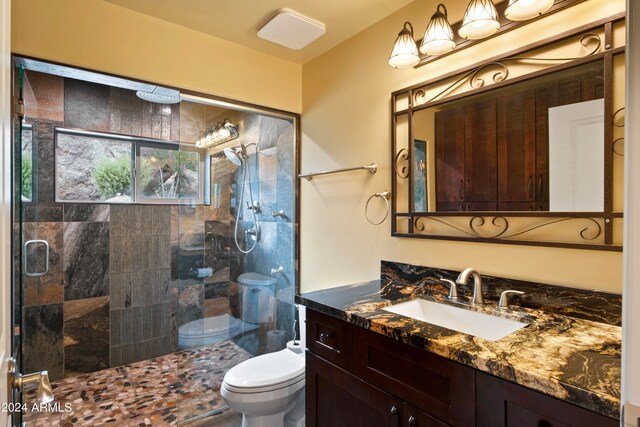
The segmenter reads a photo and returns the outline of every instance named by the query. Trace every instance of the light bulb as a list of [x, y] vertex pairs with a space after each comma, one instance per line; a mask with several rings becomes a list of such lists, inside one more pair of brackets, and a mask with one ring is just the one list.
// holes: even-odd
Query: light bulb
[[510, 20], [515, 21], [522, 21], [534, 18], [547, 12], [554, 4], [554, 0], [509, 0], [509, 3], [505, 11], [505, 17]]
[[419, 49], [421, 53], [429, 55], [438, 55], [446, 53], [454, 49], [456, 44], [453, 40], [453, 32], [450, 25], [447, 20], [447, 12], [446, 8], [443, 4], [439, 4], [426, 29], [422, 43]]
[[468, 39], [479, 39], [487, 37], [497, 32], [500, 27], [497, 10], [493, 4], [492, 0], [471, 0], [466, 10], [461, 27], [458, 34], [463, 38]]
[[389, 65], [395, 68], [409, 68], [418, 64], [420, 60], [417, 46], [413, 36], [413, 27], [409, 22], [405, 22], [403, 28], [394, 43], [393, 48], [388, 61]]

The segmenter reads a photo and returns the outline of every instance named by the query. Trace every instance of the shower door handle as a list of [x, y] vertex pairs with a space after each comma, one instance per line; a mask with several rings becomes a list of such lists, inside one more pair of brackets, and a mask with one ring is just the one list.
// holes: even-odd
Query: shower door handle
[[[39, 277], [43, 276], [47, 274], [49, 270], [50, 246], [46, 240], [30, 240], [24, 243], [24, 274], [29, 277]], [[45, 263], [44, 270], [40, 272], [33, 272], [29, 270], [29, 259], [28, 250], [30, 245], [40, 245], [44, 245], [45, 249]]]

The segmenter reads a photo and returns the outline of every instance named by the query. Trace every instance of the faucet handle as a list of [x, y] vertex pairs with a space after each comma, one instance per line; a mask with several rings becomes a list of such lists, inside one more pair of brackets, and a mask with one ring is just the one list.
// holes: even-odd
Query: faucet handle
[[506, 290], [501, 293], [501, 294], [498, 305], [499, 310], [500, 309], [508, 309], [509, 307], [509, 303], [508, 298], [509, 294], [513, 294], [522, 295], [524, 294], [524, 292], [515, 290]]
[[451, 300], [457, 300], [458, 298], [457, 287], [456, 283], [451, 280], [442, 278], [440, 280], [445, 284], [449, 286], [449, 292], [448, 299]]

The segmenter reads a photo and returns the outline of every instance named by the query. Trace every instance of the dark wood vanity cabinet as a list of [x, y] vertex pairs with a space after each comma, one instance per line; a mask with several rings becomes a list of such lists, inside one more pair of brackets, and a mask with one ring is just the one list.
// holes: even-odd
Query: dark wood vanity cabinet
[[612, 427], [619, 425], [619, 421], [581, 408], [576, 406], [481, 372], [476, 372], [476, 382], [477, 404], [476, 410], [477, 418], [476, 426], [481, 427]]
[[443, 427], [449, 426], [470, 427], [612, 427], [618, 425], [618, 421], [492, 376], [436, 355], [311, 309], [307, 309], [306, 394], [306, 426], [311, 427]]
[[[464, 110], [460, 108], [451, 108], [435, 113], [436, 164], [436, 198], [438, 211], [446, 211], [465, 210], [465, 179], [463, 166], [465, 161], [464, 126]], [[459, 165], [454, 168], [450, 165]]]
[[591, 70], [570, 74], [564, 79], [541, 80], [534, 85], [517, 91], [499, 91], [492, 97], [484, 97], [463, 105], [457, 104], [435, 112], [436, 194], [436, 211], [549, 211], [549, 108], [598, 99], [603, 97], [602, 69]]
[[496, 181], [495, 130], [496, 112], [495, 101], [487, 100], [462, 107], [449, 109], [435, 113], [436, 151], [436, 198], [438, 211], [455, 211], [496, 210], [497, 192]]
[[536, 115], [535, 90], [529, 90], [514, 94], [508, 94], [459, 107], [451, 108], [435, 113], [436, 187], [436, 202], [438, 211], [517, 211], [548, 210], [548, 194], [546, 187], [548, 168], [545, 160], [548, 156], [544, 150], [542, 159], [537, 157], [536, 125], [534, 119]]
[[[306, 397], [306, 426], [311, 427], [372, 427], [376, 426], [409, 427], [445, 427], [451, 425], [474, 425], [475, 370], [456, 363], [324, 314], [307, 309]], [[350, 354], [352, 363], [346, 362], [340, 355]], [[323, 342], [318, 338], [322, 333], [326, 334]]]
[[[498, 160], [498, 210], [510, 211], [517, 210], [542, 210], [538, 204], [546, 202], [542, 193], [542, 187], [546, 182], [546, 171], [544, 176], [537, 173], [535, 126], [535, 91], [529, 90], [518, 93], [500, 96], [497, 100], [497, 151], [496, 155]], [[546, 162], [541, 162], [541, 166], [546, 167]]]

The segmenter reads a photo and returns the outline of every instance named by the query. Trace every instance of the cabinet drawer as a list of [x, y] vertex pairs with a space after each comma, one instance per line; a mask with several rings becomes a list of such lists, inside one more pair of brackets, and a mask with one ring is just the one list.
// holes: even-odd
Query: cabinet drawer
[[478, 371], [476, 376], [477, 398], [477, 427], [614, 427], [619, 425], [618, 421], [574, 405]]
[[475, 370], [438, 356], [359, 327], [354, 327], [354, 374], [398, 397], [446, 423], [455, 426], [475, 426]]
[[306, 329], [307, 333], [306, 342], [307, 347], [314, 353], [337, 365], [345, 368], [351, 371], [352, 365], [352, 328], [350, 324], [344, 321], [307, 308], [307, 314]]
[[402, 427], [449, 427], [448, 425], [440, 421], [426, 413], [409, 404], [404, 401], [402, 411], [403, 409], [403, 422]]

